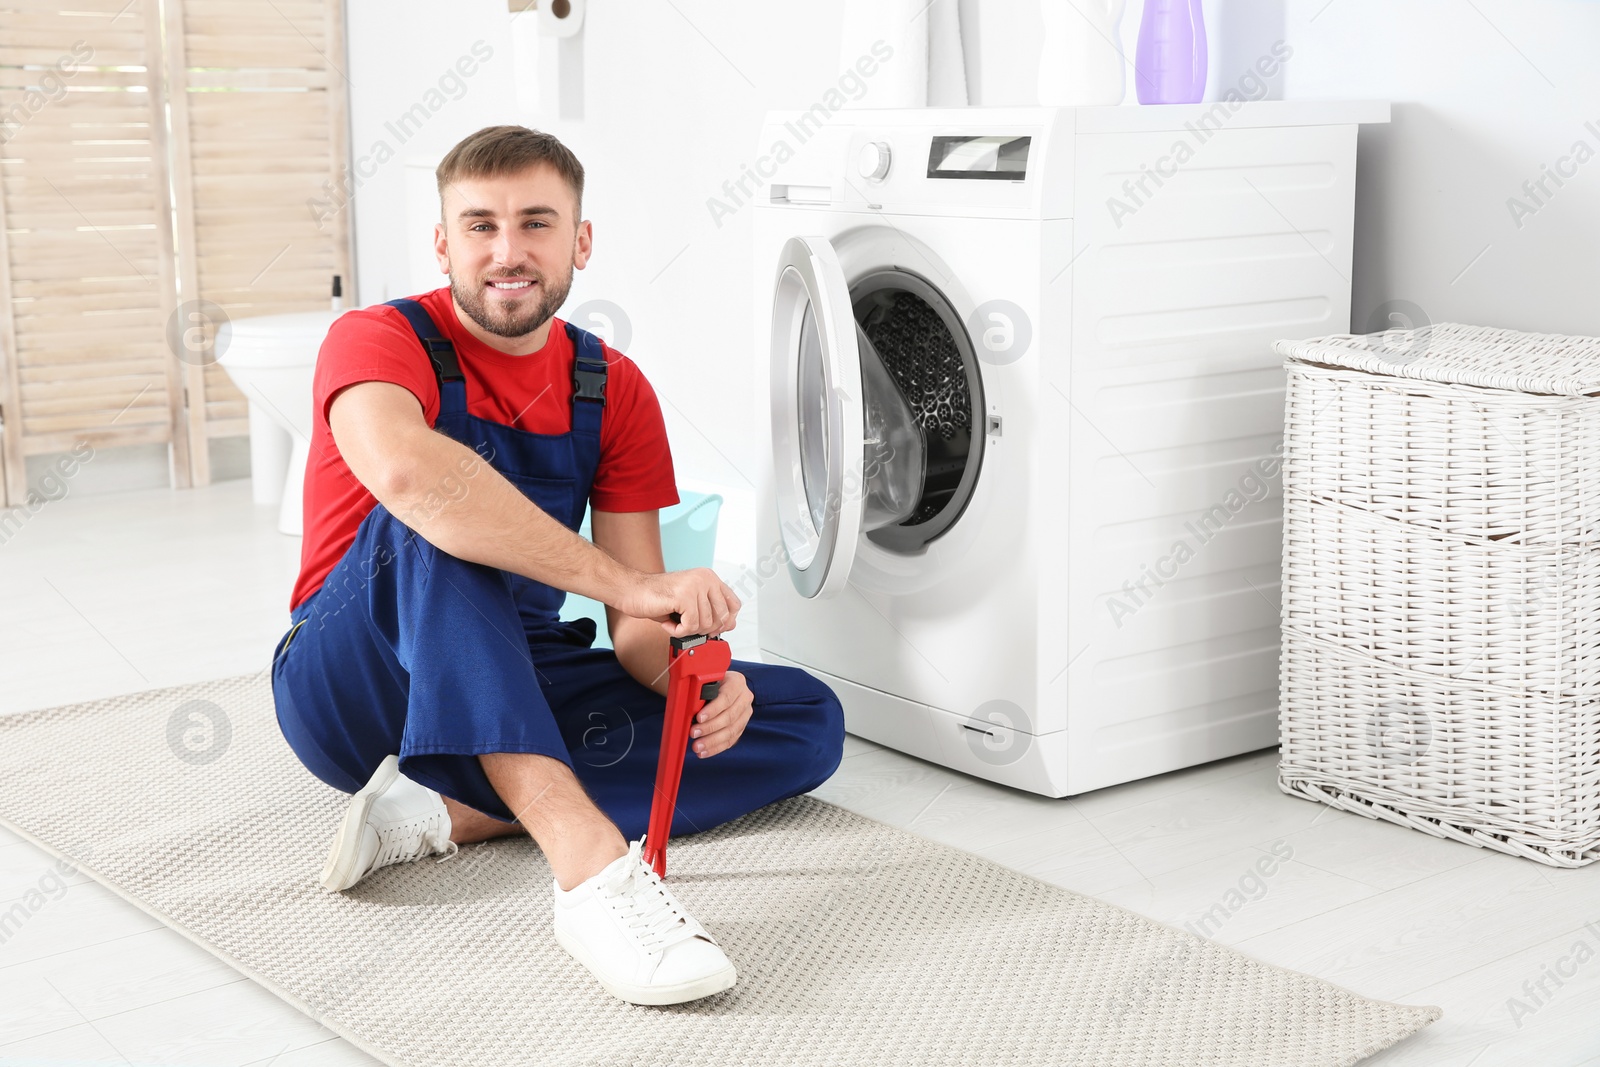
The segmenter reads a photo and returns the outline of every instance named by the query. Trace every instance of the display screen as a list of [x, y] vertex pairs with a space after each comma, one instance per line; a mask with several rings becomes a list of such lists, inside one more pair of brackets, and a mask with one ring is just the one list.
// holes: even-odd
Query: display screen
[[933, 136], [931, 144], [927, 174], [931, 178], [989, 179], [1019, 181], [1024, 180], [1031, 137], [999, 135], [954, 135], [950, 136]]

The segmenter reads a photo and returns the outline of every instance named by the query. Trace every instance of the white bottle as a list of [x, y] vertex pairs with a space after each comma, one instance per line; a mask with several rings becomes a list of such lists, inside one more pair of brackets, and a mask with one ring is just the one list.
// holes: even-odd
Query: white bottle
[[1121, 104], [1126, 90], [1125, 63], [1120, 40], [1120, 25], [1125, 9], [1125, 0], [1039, 0], [1045, 30], [1038, 74], [1038, 99], [1040, 106], [1089, 106]]
[[875, 73], [863, 79], [865, 87], [859, 94], [845, 97], [844, 108], [924, 108], [929, 104], [930, 0], [846, 0], [839, 63], [840, 70], [855, 69], [860, 59], [878, 57]]

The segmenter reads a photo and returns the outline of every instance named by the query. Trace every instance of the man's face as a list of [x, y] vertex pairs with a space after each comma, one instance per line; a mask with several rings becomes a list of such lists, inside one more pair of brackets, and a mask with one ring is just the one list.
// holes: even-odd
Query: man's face
[[573, 191], [553, 166], [539, 165], [513, 175], [463, 180], [445, 188], [442, 198], [443, 221], [436, 226], [435, 249], [441, 271], [448, 274], [455, 303], [476, 324], [494, 337], [519, 338], [534, 332], [554, 315], [569, 295], [575, 268], [583, 269], [590, 251], [588, 223], [579, 225]]

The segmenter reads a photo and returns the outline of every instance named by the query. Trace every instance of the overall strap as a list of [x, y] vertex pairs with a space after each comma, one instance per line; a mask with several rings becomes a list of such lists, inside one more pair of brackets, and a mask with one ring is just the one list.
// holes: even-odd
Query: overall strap
[[385, 302], [400, 311], [407, 319], [432, 364], [440, 392], [439, 416], [466, 412], [465, 384], [453, 344], [443, 336], [427, 311], [420, 302], [407, 298], [398, 298]]
[[598, 441], [605, 398], [608, 366], [601, 341], [598, 337], [568, 322], [564, 324], [574, 349], [572, 431], [593, 436]]

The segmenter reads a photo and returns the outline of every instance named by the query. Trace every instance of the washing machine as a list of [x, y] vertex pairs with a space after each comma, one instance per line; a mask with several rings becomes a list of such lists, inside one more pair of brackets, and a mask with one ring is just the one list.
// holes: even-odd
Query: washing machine
[[1384, 102], [1244, 102], [1237, 106], [871, 110], [770, 112], [758, 142], [753, 210], [758, 434], [772, 449], [758, 488], [756, 601], [762, 659], [808, 669], [839, 694], [851, 733], [968, 774], [1056, 798], [1277, 744], [1283, 370], [1273, 340], [1348, 330], [1357, 127], [1389, 119]]

